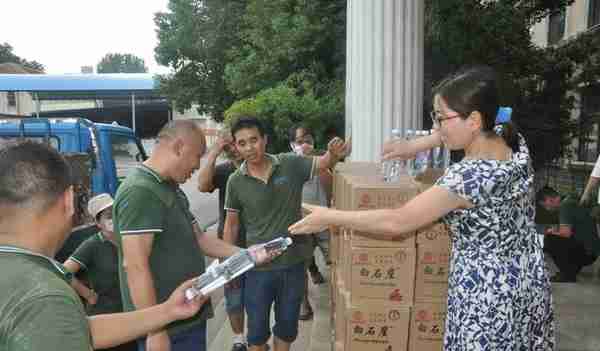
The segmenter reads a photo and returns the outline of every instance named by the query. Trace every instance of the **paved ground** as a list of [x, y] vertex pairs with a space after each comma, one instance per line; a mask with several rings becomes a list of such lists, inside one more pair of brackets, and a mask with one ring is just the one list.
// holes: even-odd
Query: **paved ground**
[[[557, 337], [559, 351], [600, 351], [600, 281], [599, 277], [600, 269], [600, 259], [593, 266], [587, 267], [579, 274], [577, 283], [553, 283], [553, 293], [558, 332]], [[553, 270], [554, 264], [550, 264]]]

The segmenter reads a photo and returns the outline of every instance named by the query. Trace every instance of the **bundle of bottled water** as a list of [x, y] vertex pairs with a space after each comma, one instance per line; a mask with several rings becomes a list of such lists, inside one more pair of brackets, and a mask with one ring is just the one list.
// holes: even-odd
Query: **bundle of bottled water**
[[[235, 254], [230, 257], [226, 260], [220, 263], [216, 260], [207, 268], [205, 272], [194, 280], [193, 286], [187, 289], [185, 293], [187, 299], [191, 300], [195, 297], [201, 294], [205, 296], [251, 269], [255, 267], [256, 262], [248, 249], [244, 249]], [[286, 250], [292, 243], [292, 239], [288, 237], [280, 237], [259, 246], [255, 250], [265, 249], [268, 255], [279, 254]]]
[[[413, 178], [425, 172], [428, 168], [443, 169], [448, 167], [450, 159], [449, 149], [440, 146], [429, 150], [418, 152], [413, 159], [403, 160], [397, 160], [383, 161], [382, 166], [383, 177], [385, 182], [397, 182], [402, 176], [407, 175]], [[402, 130], [398, 129], [392, 129], [392, 139], [399, 140], [403, 138], [408, 141], [429, 135], [432, 131], [407, 129], [403, 135]]]

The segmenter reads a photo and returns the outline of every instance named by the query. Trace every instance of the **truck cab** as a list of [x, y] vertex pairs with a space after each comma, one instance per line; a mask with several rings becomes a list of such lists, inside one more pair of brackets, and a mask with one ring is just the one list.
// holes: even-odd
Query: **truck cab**
[[0, 142], [9, 139], [19, 138], [47, 143], [56, 149], [69, 161], [74, 176], [77, 212], [74, 221], [74, 232], [56, 258], [62, 262], [79, 243], [96, 230], [93, 219], [87, 213], [87, 200], [96, 194], [107, 193], [114, 197], [117, 189], [124, 178], [128, 175], [130, 171], [147, 158], [146, 153], [140, 141], [130, 128], [114, 124], [94, 123], [86, 119], [78, 118], [23, 118], [19, 119], [0, 119]]

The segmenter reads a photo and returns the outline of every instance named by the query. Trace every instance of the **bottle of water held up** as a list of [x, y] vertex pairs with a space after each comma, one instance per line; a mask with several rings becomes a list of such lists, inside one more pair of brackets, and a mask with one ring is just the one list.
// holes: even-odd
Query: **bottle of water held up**
[[[410, 165], [407, 167], [409, 175], [413, 178], [422, 173], [426, 170], [430, 161], [430, 150], [421, 151], [416, 153], [415, 158], [411, 160]], [[414, 130], [413, 133], [412, 139], [417, 138], [428, 135], [428, 132], [423, 130]]]
[[442, 169], [445, 169], [449, 167], [450, 165], [451, 160], [451, 156], [450, 149], [445, 145], [444, 144], [443, 153], [443, 160]]
[[[404, 161], [404, 165], [406, 172], [409, 176], [414, 177], [414, 171], [413, 173], [414, 163], [414, 159], [408, 159]], [[415, 133], [416, 131], [411, 129], [407, 129], [405, 133], [405, 138], [408, 142], [409, 141], [415, 138]]]
[[[244, 249], [220, 263], [216, 260], [207, 268], [205, 272], [194, 280], [192, 287], [188, 288], [185, 293], [187, 299], [191, 300], [195, 297], [201, 294], [205, 296], [251, 269], [255, 267], [256, 261], [248, 249]], [[292, 239], [288, 237], [280, 237], [254, 248], [254, 250], [259, 250], [263, 248], [267, 251], [267, 254], [272, 255], [276, 253], [281, 253], [287, 249], [292, 243]]]
[[[404, 161], [402, 160], [392, 160], [390, 179], [391, 182], [395, 182], [399, 180], [399, 178], [404, 171]], [[392, 138], [395, 140], [400, 140], [402, 137], [402, 131], [399, 129], [393, 129], [392, 132]]]
[[[415, 174], [420, 174], [424, 173], [427, 169], [429, 165], [431, 154], [430, 150], [425, 150], [417, 153], [416, 155], [414, 164]], [[425, 130], [421, 130], [416, 132], [416, 138], [423, 137], [429, 135], [429, 132]]]
[[[393, 182], [397, 181], [398, 177], [403, 172], [404, 162], [399, 160], [389, 160], [387, 161], [383, 161], [382, 166], [383, 177], [385, 182]], [[402, 131], [399, 129], [393, 129], [391, 132], [392, 140], [398, 140], [402, 138]]]
[[[431, 158], [430, 167], [436, 169], [441, 169], [443, 164], [443, 159], [444, 155], [443, 150], [443, 146], [435, 146], [431, 151]], [[434, 130], [430, 130], [428, 134], [433, 134]]]

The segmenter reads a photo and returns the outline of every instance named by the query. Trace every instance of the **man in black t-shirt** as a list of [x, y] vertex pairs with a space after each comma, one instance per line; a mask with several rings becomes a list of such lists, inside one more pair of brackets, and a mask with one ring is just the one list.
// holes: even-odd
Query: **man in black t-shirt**
[[600, 242], [594, 221], [591, 215], [591, 208], [579, 206], [576, 196], [561, 199], [559, 194], [552, 188], [544, 187], [537, 195], [538, 204], [548, 212], [558, 213], [558, 222], [553, 225], [546, 225], [543, 231], [545, 235], [544, 242], [544, 249], [553, 259], [560, 271], [550, 279], [554, 282], [576, 282], [576, 277], [582, 267], [593, 264], [600, 253]]
[[[219, 189], [219, 218], [217, 234], [221, 240], [223, 237], [223, 230], [226, 214], [224, 208], [227, 182], [231, 174], [235, 172], [242, 162], [242, 158], [235, 148], [232, 137], [231, 137], [228, 131], [219, 137], [207, 155], [206, 162], [200, 170], [198, 181], [198, 188], [200, 192], [212, 193], [215, 189]], [[244, 276], [242, 276], [233, 282], [225, 286], [225, 298], [226, 308], [229, 318], [231, 327], [234, 334], [232, 351], [243, 351], [247, 350], [245, 338], [243, 334], [244, 330], [244, 307], [242, 298], [243, 294]], [[242, 226], [236, 245], [240, 247], [246, 247], [245, 232]], [[217, 160], [224, 151], [227, 161], [217, 164]]]

